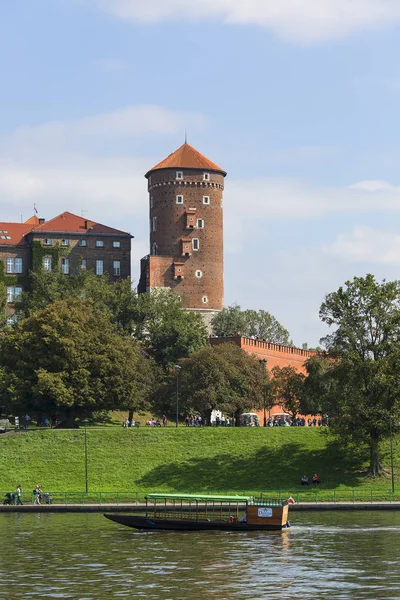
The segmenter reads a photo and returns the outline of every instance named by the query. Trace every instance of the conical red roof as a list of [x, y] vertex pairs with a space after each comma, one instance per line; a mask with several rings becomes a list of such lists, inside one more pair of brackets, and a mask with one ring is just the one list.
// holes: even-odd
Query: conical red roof
[[183, 168], [204, 170], [211, 171], [217, 171], [221, 173], [225, 176], [226, 172], [199, 152], [194, 148], [185, 142], [183, 145], [170, 155], [147, 172], [145, 176], [148, 177], [150, 173], [156, 170], [172, 168]]

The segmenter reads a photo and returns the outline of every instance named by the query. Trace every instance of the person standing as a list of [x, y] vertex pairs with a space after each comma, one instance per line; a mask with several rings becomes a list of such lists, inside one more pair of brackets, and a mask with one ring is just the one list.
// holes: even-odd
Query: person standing
[[35, 504], [40, 505], [41, 491], [40, 485], [38, 484], [37, 484], [33, 493], [34, 493], [34, 497], [35, 496], [33, 504]]
[[18, 484], [16, 489], [17, 497], [17, 505], [23, 505], [21, 498], [22, 490], [21, 486], [22, 485]]

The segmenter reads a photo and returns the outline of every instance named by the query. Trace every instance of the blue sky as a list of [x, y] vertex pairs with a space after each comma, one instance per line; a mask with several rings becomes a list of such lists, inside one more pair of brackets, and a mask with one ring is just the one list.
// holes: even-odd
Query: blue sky
[[325, 293], [336, 290], [346, 279], [372, 271], [378, 278], [397, 279], [400, 265], [400, 176], [400, 122], [398, 115], [400, 96], [399, 38], [400, 2], [395, 0], [190, 0], [34, 0], [3, 0], [0, 9], [0, 213], [3, 221], [31, 217], [34, 202], [46, 219], [66, 209], [132, 232], [133, 274], [137, 281], [139, 258], [148, 252], [148, 202], [144, 172], [182, 144], [186, 126], [190, 144], [228, 171], [225, 193], [225, 303], [269, 310], [288, 328], [296, 344], [315, 344], [327, 331], [317, 314]]

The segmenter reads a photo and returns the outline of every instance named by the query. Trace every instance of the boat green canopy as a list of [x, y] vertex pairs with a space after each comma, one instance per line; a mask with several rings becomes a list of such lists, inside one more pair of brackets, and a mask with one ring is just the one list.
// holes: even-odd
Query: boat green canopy
[[245, 503], [249, 502], [253, 498], [250, 496], [224, 495], [219, 495], [195, 494], [196, 493], [188, 494], [180, 494], [178, 493], [174, 494], [150, 493], [145, 497], [149, 500], [171, 500], [189, 502], [193, 501], [200, 502], [238, 502]]

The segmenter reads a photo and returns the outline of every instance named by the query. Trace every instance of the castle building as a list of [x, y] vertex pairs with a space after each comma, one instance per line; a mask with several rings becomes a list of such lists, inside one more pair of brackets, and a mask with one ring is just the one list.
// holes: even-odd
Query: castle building
[[41, 269], [47, 272], [58, 270], [67, 276], [72, 273], [85, 269], [93, 270], [97, 275], [108, 275], [111, 281], [118, 281], [131, 276], [131, 240], [133, 236], [127, 233], [78, 216], [67, 211], [48, 221], [34, 216], [24, 223], [0, 222], [0, 283], [5, 285], [7, 297], [6, 313], [8, 325], [12, 324], [16, 318], [14, 305], [23, 291], [29, 288], [29, 272]]
[[150, 254], [142, 259], [138, 291], [143, 292], [161, 288], [169, 288], [177, 294], [184, 308], [202, 313], [208, 323], [215, 313], [223, 308], [223, 214], [222, 201], [226, 172], [185, 142], [181, 147], [147, 172], [145, 176], [148, 180], [150, 231]]

